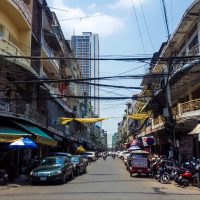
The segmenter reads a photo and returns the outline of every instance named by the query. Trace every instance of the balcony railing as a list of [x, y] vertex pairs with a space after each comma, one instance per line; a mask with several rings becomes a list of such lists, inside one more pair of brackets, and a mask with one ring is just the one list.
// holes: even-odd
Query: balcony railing
[[[196, 114], [200, 115], [200, 99], [194, 99], [196, 100], [192, 100], [184, 103], [179, 103], [176, 107], [172, 108], [172, 114], [174, 118], [175, 119], [177, 120], [185, 116], [182, 116], [186, 113], [199, 110], [199, 113]], [[152, 128], [158, 127], [163, 125], [164, 123], [164, 119], [160, 116], [154, 119], [152, 119]], [[191, 113], [191, 116], [194, 116], [194, 113]], [[188, 117], [190, 116], [187, 113]]]
[[[25, 57], [25, 56], [21, 50], [16, 46], [12, 43], [3, 38], [1, 38], [0, 41], [0, 54], [10, 56], [20, 56]], [[19, 65], [30, 71], [35, 74], [36, 74], [36, 73], [32, 67], [31, 68], [30, 61], [27, 59], [22, 58], [18, 59], [15, 59], [14, 62]], [[10, 60], [12, 60], [11, 58]]]
[[38, 110], [33, 108], [31, 105], [21, 101], [15, 104], [9, 103], [1, 100], [0, 103], [0, 108], [1, 114], [5, 115], [16, 115], [19, 119], [19, 115], [21, 115], [21, 117], [26, 118], [29, 120], [33, 120], [37, 122], [41, 123], [45, 125], [47, 124], [47, 116], [43, 113], [42, 113]]
[[164, 120], [162, 116], [158, 116], [158, 117], [152, 120], [152, 127], [155, 127], [161, 124], [164, 124]]
[[28, 23], [30, 25], [31, 25], [32, 19], [31, 13], [29, 11], [27, 7], [23, 1], [24, 0], [8, 0], [13, 3], [16, 8], [18, 8]]
[[184, 113], [197, 110], [200, 110], [200, 99], [196, 99], [185, 103], [180, 104], [179, 110], [179, 114], [182, 115]]
[[[182, 56], [194, 56], [199, 55], [199, 50], [200, 46], [199, 48], [199, 43], [197, 44], [188, 51], [183, 55], [179, 55]], [[174, 64], [173, 69], [175, 71], [179, 70], [179, 69], [183, 68], [183, 66], [190, 63], [191, 61], [192, 60], [188, 60], [184, 59], [184, 62], [176, 64], [176, 63]]]
[[[64, 100], [64, 97], [63, 99], [61, 98], [55, 98], [58, 103], [64, 107], [62, 108], [65, 108], [68, 112], [72, 112], [72, 111], [69, 104], [67, 100]], [[55, 87], [50, 86], [49, 84], [45, 84], [45, 85], [49, 90], [53, 97], [53, 95], [59, 95], [60, 94], [59, 90]]]
[[[44, 49], [48, 56], [49, 57], [56, 57], [51, 48], [49, 47], [44, 38], [42, 38], [42, 44]], [[59, 64], [58, 60], [54, 59], [51, 59], [51, 61], [55, 67], [58, 72], [59, 72], [60, 66], [60, 62]]]

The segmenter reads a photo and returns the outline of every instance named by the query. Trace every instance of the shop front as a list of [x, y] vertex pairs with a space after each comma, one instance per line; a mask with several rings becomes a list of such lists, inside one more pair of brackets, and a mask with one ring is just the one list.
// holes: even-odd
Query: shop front
[[[56, 141], [38, 127], [23, 122], [10, 121], [6, 121], [4, 126], [0, 125], [0, 169], [6, 169], [10, 179], [15, 179], [17, 175], [22, 174], [28, 174], [31, 169], [38, 165], [40, 158], [48, 155], [49, 151], [57, 146], [57, 141]], [[9, 144], [23, 137], [29, 138], [37, 144], [38, 148], [36, 149], [23, 149], [25, 148], [17, 149], [9, 149]]]

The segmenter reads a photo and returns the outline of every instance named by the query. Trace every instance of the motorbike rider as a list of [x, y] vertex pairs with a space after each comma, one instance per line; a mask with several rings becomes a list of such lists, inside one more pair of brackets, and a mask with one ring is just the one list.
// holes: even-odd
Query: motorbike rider
[[115, 159], [115, 152], [113, 152], [112, 155], [113, 159]]
[[106, 154], [105, 151], [102, 156], [105, 161], [107, 156]]

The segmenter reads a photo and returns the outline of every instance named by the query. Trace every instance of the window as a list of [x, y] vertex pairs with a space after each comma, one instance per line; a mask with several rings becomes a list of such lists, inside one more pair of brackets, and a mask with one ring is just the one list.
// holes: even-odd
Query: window
[[5, 37], [5, 28], [1, 23], [0, 26], [0, 37]]

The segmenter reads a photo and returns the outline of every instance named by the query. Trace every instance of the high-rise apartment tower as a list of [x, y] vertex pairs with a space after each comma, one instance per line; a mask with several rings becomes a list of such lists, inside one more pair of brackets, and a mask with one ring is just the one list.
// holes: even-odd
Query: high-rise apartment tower
[[[84, 78], [98, 78], [99, 76], [99, 59], [98, 61], [99, 55], [99, 39], [98, 34], [93, 34], [90, 32], [83, 32], [83, 34], [78, 36], [75, 36], [75, 35], [71, 37], [71, 45], [74, 50], [76, 53], [77, 58], [87, 58], [82, 60], [78, 60], [80, 67], [81, 65], [83, 79]], [[100, 112], [99, 93], [99, 88], [100, 87], [87, 84], [83, 85], [83, 90], [84, 94], [83, 95], [96, 97], [95, 99], [91, 99], [91, 104], [93, 108], [95, 116], [99, 116]], [[99, 84], [99, 80], [90, 80], [92, 81], [87, 81], [91, 83]], [[98, 59], [96, 60], [91, 60], [93, 59]]]

